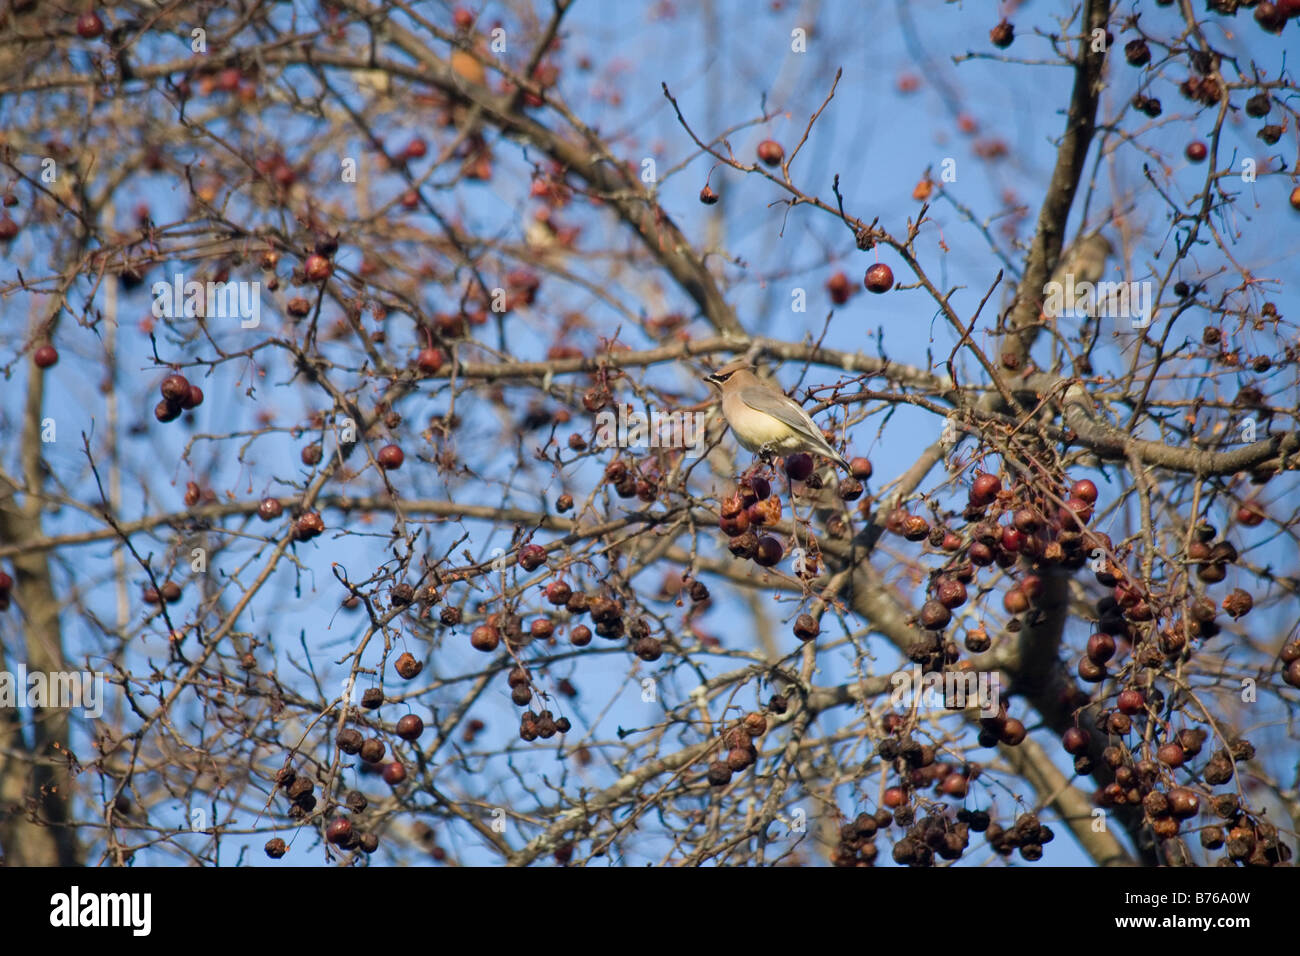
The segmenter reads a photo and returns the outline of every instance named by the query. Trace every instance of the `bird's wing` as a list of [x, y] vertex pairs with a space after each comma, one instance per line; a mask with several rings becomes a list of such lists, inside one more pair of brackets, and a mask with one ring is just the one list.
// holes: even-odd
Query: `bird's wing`
[[741, 400], [752, 409], [771, 415], [796, 430], [820, 437], [821, 431], [802, 407], [787, 397], [757, 386], [741, 387], [737, 392]]
[[798, 403], [784, 395], [756, 386], [741, 387], [737, 393], [742, 402], [750, 408], [770, 415], [804, 435], [820, 448], [825, 455], [842, 464], [845, 469], [850, 468], [846, 460], [826, 441], [820, 428]]

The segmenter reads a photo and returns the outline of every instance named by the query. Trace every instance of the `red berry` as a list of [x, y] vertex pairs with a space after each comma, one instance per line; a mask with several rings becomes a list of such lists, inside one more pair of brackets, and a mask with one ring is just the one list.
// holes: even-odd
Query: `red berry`
[[864, 286], [868, 291], [879, 294], [887, 291], [893, 286], [894, 280], [891, 268], [883, 263], [876, 263], [867, 269], [864, 278]]
[[825, 285], [834, 304], [843, 304], [848, 301], [852, 293], [852, 286], [846, 274], [842, 271], [838, 271], [831, 276]]
[[719, 194], [706, 184], [699, 192], [699, 198], [700, 202], [707, 205], [711, 205], [716, 204], [719, 200]]
[[996, 476], [986, 473], [979, 473], [973, 481], [969, 494], [969, 502], [976, 507], [984, 507], [992, 503], [1002, 489], [1001, 482]]
[[496, 628], [485, 625], [478, 625], [471, 634], [471, 645], [477, 650], [487, 653], [495, 651], [499, 645], [499, 633]]
[[1238, 522], [1249, 527], [1259, 526], [1265, 519], [1266, 515], [1258, 502], [1251, 500], [1244, 503], [1239, 508], [1236, 515]]
[[1085, 730], [1075, 727], [1069, 727], [1062, 736], [1062, 745], [1066, 752], [1072, 755], [1076, 756], [1087, 753], [1091, 735]]
[[424, 157], [427, 152], [427, 142], [422, 138], [416, 137], [407, 144], [404, 150], [404, 154], [407, 159], [416, 159]]
[[190, 384], [186, 394], [179, 402], [183, 410], [190, 410], [202, 404], [204, 397], [202, 390], [197, 385]]
[[1076, 520], [1079, 525], [1086, 524], [1092, 515], [1092, 507], [1088, 502], [1080, 498], [1072, 497], [1065, 502], [1059, 511], [1059, 515], [1062, 526], [1065, 530], [1076, 530]]
[[1127, 715], [1136, 715], [1144, 710], [1145, 702], [1144, 696], [1140, 691], [1133, 689], [1127, 689], [1119, 693], [1117, 700], [1117, 707], [1120, 712]]
[[1254, 18], [1259, 25], [1268, 32], [1279, 33], [1284, 29], [1288, 15], [1281, 10], [1280, 5], [1265, 0], [1257, 5], [1254, 12]]
[[321, 282], [329, 278], [332, 273], [332, 266], [328, 259], [318, 254], [313, 253], [307, 257], [304, 266], [304, 274], [309, 281], [316, 282]]
[[547, 555], [545, 548], [529, 544], [519, 550], [518, 563], [525, 571], [534, 571], [545, 562]]
[[408, 714], [399, 719], [396, 726], [396, 734], [404, 740], [412, 741], [420, 737], [424, 729], [423, 721], [418, 715]]
[[19, 225], [7, 213], [0, 216], [0, 242], [7, 242], [15, 238], [19, 231]]
[[1092, 634], [1087, 643], [1086, 653], [1089, 660], [1098, 665], [1102, 665], [1109, 661], [1116, 651], [1116, 642], [1111, 635], [1104, 633]]
[[46, 344], [36, 349], [33, 354], [33, 360], [36, 366], [43, 369], [51, 367], [57, 363], [59, 357], [56, 348], [50, 344]]
[[1027, 730], [1021, 720], [1014, 718], [1008, 718], [1005, 723], [1000, 736], [1001, 741], [1010, 746], [1016, 746], [1023, 742], [1027, 735]]
[[772, 166], [776, 166], [780, 164], [784, 158], [784, 151], [781, 145], [772, 139], [767, 139], [760, 142], [757, 148], [757, 153], [758, 157], [765, 165]]
[[104, 31], [104, 23], [97, 13], [89, 10], [78, 18], [76, 24], [76, 32], [84, 39], [94, 39], [102, 35]]
[[339, 846], [347, 843], [353, 832], [353, 827], [351, 822], [348, 818], [339, 816], [330, 822], [326, 830], [326, 837], [329, 842]]
[[1204, 142], [1200, 141], [1193, 141], [1186, 146], [1185, 153], [1188, 160], [1194, 163], [1199, 163], [1204, 161], [1208, 155], [1208, 148]]
[[1071, 484], [1070, 493], [1072, 497], [1080, 499], [1091, 505], [1096, 504], [1098, 493], [1095, 483], [1088, 479], [1081, 479]]
[[393, 444], [382, 447], [377, 456], [378, 465], [387, 470], [394, 470], [400, 468], [404, 460], [404, 454], [401, 448]]
[[1185, 762], [1186, 757], [1184, 749], [1181, 745], [1175, 742], [1169, 742], [1158, 748], [1156, 756], [1159, 761], [1172, 768], [1177, 768]]
[[445, 355], [441, 350], [427, 346], [419, 352], [416, 361], [417, 367], [426, 374], [433, 374], [439, 371], [445, 362]]
[[160, 385], [160, 391], [164, 399], [175, 404], [181, 404], [183, 400], [188, 400], [190, 383], [184, 376], [176, 374], [166, 376]]
[[903, 789], [895, 786], [886, 789], [883, 795], [882, 802], [886, 807], [895, 808], [902, 806], [906, 801]]
[[395, 786], [403, 782], [407, 777], [405, 766], [397, 760], [384, 765], [382, 772], [382, 779], [391, 786]]
[[1183, 819], [1195, 816], [1199, 811], [1199, 798], [1194, 791], [1181, 787], [1170, 790], [1167, 795], [1171, 814], [1176, 818]]

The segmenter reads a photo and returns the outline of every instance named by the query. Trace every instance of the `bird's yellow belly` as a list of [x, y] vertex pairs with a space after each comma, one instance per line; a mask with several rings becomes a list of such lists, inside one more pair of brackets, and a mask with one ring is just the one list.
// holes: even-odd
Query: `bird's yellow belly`
[[732, 430], [740, 443], [750, 452], [757, 452], [764, 448], [774, 452], [785, 452], [797, 450], [800, 444], [789, 428], [778, 420], [765, 416], [754, 415], [748, 416], [739, 429], [733, 421]]

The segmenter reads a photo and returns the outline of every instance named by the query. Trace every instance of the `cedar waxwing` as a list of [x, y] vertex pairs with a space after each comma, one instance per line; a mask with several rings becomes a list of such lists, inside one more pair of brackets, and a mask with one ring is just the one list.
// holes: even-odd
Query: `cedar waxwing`
[[1106, 274], [1107, 260], [1113, 252], [1113, 247], [1109, 240], [1098, 231], [1078, 239], [1064, 250], [1049, 281], [1049, 285], [1054, 284], [1067, 291], [1063, 307], [1067, 310], [1075, 308], [1074, 289], [1084, 283], [1095, 284]]
[[820, 429], [798, 403], [784, 394], [779, 388], [760, 379], [745, 359], [735, 359], [704, 378], [721, 391], [723, 415], [740, 444], [752, 452], [789, 454], [805, 451], [823, 455], [850, 472], [850, 465], [824, 438]]

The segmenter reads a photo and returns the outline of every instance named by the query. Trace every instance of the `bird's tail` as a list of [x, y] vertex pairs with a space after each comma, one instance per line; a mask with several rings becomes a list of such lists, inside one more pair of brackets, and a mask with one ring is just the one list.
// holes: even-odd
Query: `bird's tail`
[[824, 456], [829, 458], [837, 464], [847, 472], [851, 473], [852, 469], [848, 461], [839, 453], [823, 438], [821, 443], [822, 447], [821, 452]]

